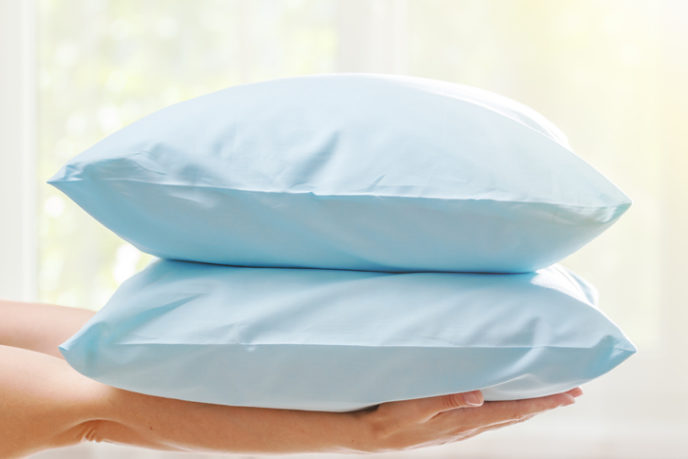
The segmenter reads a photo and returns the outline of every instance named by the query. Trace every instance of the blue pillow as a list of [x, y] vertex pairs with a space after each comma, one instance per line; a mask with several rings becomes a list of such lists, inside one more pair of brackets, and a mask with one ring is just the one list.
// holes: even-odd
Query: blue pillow
[[540, 114], [512, 100], [474, 88], [420, 78], [358, 74], [343, 74], [291, 78], [233, 87], [162, 109], [111, 135], [71, 160], [49, 181], [107, 227], [143, 251], [165, 258], [244, 266], [299, 267], [386, 271], [525, 272], [548, 266], [577, 250], [612, 224], [630, 205], [629, 199], [611, 182], [573, 153], [563, 134]]
[[331, 270], [234, 267], [160, 259], [125, 283], [117, 291], [105, 307], [59, 349], [70, 364], [86, 376], [123, 389], [172, 398], [228, 405], [334, 411], [352, 410], [383, 402], [482, 389], [486, 400], [522, 399], [565, 391], [605, 373], [636, 351], [618, 327], [594, 306], [595, 295], [590, 286], [569, 271], [555, 266], [530, 274], [395, 273]]

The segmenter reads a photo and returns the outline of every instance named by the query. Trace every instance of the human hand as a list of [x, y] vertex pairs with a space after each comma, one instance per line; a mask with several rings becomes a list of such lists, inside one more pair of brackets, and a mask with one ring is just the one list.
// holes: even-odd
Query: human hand
[[418, 399], [383, 403], [374, 408], [354, 413], [366, 426], [369, 433], [364, 449], [369, 452], [379, 452], [426, 447], [464, 440], [489, 430], [525, 421], [542, 412], [561, 406], [566, 406], [574, 403], [576, 397], [582, 395], [582, 390], [578, 387], [565, 392], [543, 397], [521, 400], [484, 402], [480, 391]]

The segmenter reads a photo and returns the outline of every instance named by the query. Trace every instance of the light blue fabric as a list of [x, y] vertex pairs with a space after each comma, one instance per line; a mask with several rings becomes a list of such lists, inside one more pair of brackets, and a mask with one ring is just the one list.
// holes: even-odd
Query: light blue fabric
[[246, 266], [301, 267], [386, 271], [526, 272], [550, 265], [578, 249], [613, 223], [630, 206], [630, 200], [613, 184], [572, 152], [563, 134], [540, 114], [512, 100], [474, 88], [419, 78], [357, 74], [344, 74], [291, 78], [234, 87], [165, 108], [109, 136], [69, 162], [49, 180], [95, 218], [143, 251], [166, 258]]
[[596, 296], [590, 285], [557, 265], [531, 274], [394, 273], [308, 269], [248, 268], [164, 260], [159, 260], [120, 286], [107, 305], [59, 349], [67, 360], [79, 372], [110, 385], [134, 391], [173, 398], [230, 405], [336, 411], [351, 410], [382, 402], [482, 389], [487, 400], [521, 399], [565, 391], [607, 372], [635, 352], [634, 346], [614, 324], [594, 306]]

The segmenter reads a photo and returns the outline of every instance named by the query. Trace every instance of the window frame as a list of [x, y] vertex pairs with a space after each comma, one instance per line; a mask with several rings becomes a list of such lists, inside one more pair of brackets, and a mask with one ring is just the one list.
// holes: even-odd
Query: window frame
[[33, 302], [37, 296], [36, 165], [37, 158], [36, 139], [37, 130], [36, 39], [36, 0], [0, 0], [0, 194], [3, 198], [0, 210], [0, 297]]

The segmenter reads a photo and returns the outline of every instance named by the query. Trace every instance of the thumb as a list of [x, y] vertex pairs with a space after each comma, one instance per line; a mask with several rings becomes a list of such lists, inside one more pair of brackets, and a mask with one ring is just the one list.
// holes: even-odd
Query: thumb
[[478, 390], [469, 392], [444, 395], [414, 400], [417, 404], [415, 411], [419, 420], [426, 421], [438, 414], [447, 411], [460, 408], [468, 408], [481, 406], [484, 401], [481, 391]]

